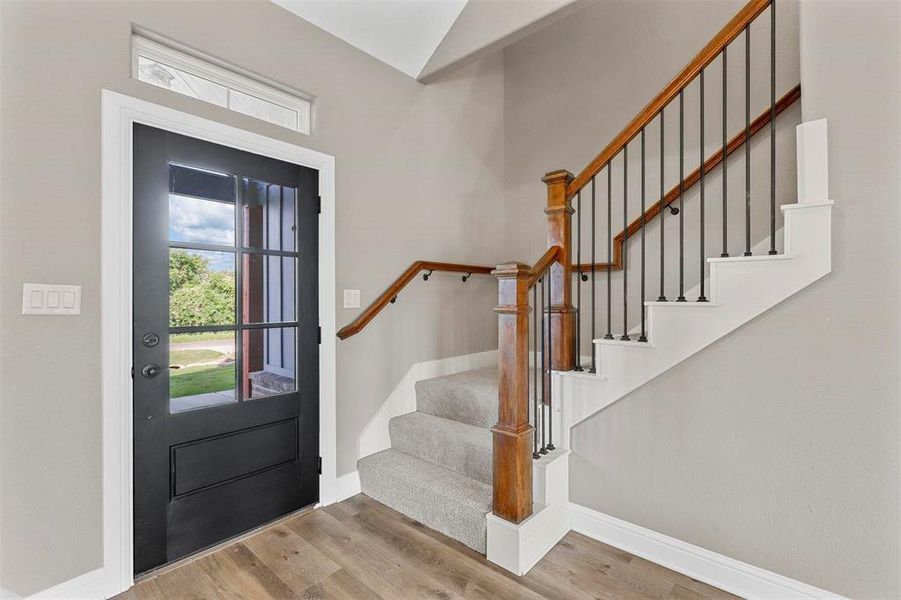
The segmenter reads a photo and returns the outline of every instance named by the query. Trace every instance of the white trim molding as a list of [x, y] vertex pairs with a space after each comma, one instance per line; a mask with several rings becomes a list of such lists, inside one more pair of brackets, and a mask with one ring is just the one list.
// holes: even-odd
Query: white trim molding
[[846, 600], [844, 597], [758, 567], [754, 566], [599, 512], [584, 506], [570, 503], [572, 530], [718, 588], [751, 600], [817, 599], [822, 600]]
[[365, 427], [358, 438], [358, 459], [390, 448], [389, 421], [394, 417], [416, 411], [416, 400], [415, 383], [418, 381], [489, 366], [497, 365], [497, 349], [483, 352], [415, 363], [411, 366], [391, 393]]
[[108, 597], [108, 588], [104, 568], [98, 568], [28, 596], [24, 598], [8, 590], [0, 589], [0, 600], [89, 600]]
[[97, 588], [84, 585], [89, 597], [108, 597], [128, 589], [133, 584], [132, 445], [132, 381], [130, 376], [132, 325], [132, 134], [135, 122], [318, 170], [322, 210], [319, 223], [319, 300], [322, 341], [320, 348], [320, 453], [322, 459], [322, 474], [320, 478], [320, 504], [329, 504], [336, 498], [336, 455], [335, 186], [335, 157], [107, 90], [102, 90], [101, 222], [101, 370], [102, 390], [103, 568], [60, 585], [68, 585], [99, 572], [104, 575]]
[[524, 575], [536, 564], [570, 531], [569, 492], [569, 449], [557, 448], [533, 462], [533, 514], [520, 523], [513, 523], [496, 516], [491, 511], [486, 515], [487, 527], [487, 559], [518, 576]]

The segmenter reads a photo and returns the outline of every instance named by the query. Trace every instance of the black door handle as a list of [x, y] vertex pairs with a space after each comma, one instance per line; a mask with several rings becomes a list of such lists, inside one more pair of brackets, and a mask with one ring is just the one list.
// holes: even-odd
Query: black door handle
[[143, 367], [141, 371], [142, 375], [147, 378], [153, 378], [157, 376], [167, 370], [160, 366], [156, 364], [148, 364]]

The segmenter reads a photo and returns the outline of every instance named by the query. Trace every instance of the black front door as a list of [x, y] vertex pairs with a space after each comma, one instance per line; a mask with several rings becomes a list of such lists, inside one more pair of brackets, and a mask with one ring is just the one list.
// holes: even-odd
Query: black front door
[[134, 249], [133, 280], [134, 477], [135, 573], [142, 573], [318, 501], [318, 171], [140, 125], [134, 125]]

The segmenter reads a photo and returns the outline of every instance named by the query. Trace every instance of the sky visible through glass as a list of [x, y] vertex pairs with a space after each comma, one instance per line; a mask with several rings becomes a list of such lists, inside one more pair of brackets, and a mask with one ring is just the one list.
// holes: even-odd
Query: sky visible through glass
[[[169, 194], [169, 240], [175, 242], [199, 243], [234, 246], [235, 242], [235, 217], [234, 204]], [[202, 255], [209, 260], [209, 269], [217, 271], [234, 271], [234, 254], [218, 252], [203, 252]], [[194, 255], [199, 252], [188, 251]]]

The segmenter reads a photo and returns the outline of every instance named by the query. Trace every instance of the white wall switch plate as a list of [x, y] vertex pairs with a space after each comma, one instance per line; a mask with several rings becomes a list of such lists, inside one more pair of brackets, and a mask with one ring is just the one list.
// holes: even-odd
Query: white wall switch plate
[[360, 290], [345, 289], [343, 292], [343, 306], [345, 309], [352, 308], [360, 308]]
[[62, 285], [23, 283], [22, 315], [79, 315], [81, 306], [81, 286], [73, 285]]

